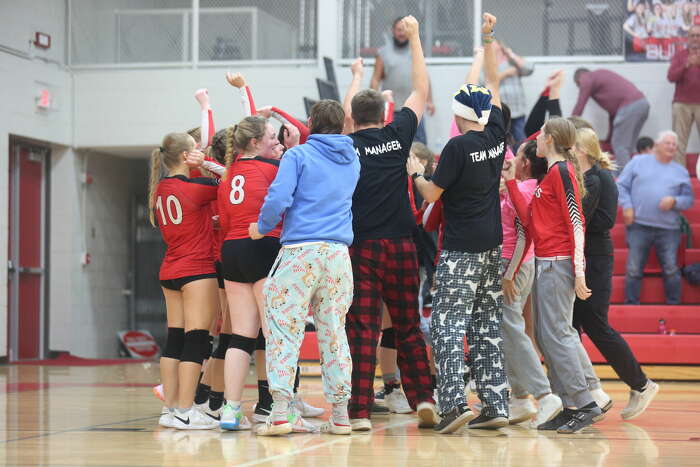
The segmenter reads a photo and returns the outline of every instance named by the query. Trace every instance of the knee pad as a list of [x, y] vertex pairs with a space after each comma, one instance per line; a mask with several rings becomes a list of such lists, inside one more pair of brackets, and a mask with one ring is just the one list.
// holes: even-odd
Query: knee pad
[[392, 349], [396, 349], [396, 342], [395, 331], [393, 327], [389, 328], [382, 330], [381, 342], [380, 346], [385, 348]]
[[256, 341], [255, 350], [265, 350], [266, 348], [266, 343], [264, 335], [261, 328], [257, 337]]
[[210, 335], [208, 337], [209, 340], [208, 344], [207, 351], [204, 358], [205, 360], [210, 358], [211, 357], [213, 352], [213, 348], [214, 336]]
[[216, 359], [221, 359], [221, 360], [225, 359], [225, 355], [230, 343], [231, 334], [219, 333], [219, 342], [217, 347], [215, 351], [213, 352], [212, 357]]
[[256, 338], [252, 338], [243, 336], [236, 334], [232, 334], [230, 338], [228, 348], [232, 348], [241, 350], [251, 355], [254, 352], [256, 344]]
[[190, 362], [200, 364], [202, 364], [210, 347], [209, 340], [209, 331], [202, 329], [195, 329], [185, 333], [184, 340], [184, 346], [180, 360], [183, 362]]
[[183, 328], [168, 328], [167, 338], [165, 347], [162, 353], [162, 357], [180, 360], [183, 349], [185, 332]]

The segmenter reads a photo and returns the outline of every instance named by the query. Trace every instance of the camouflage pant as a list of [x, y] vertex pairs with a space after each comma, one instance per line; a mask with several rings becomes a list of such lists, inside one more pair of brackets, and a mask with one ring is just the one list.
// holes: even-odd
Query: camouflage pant
[[456, 406], [465, 402], [463, 374], [464, 370], [464, 337], [468, 340], [472, 374], [475, 381], [479, 397], [484, 405], [483, 414], [490, 416], [508, 417], [508, 389], [501, 343], [502, 294], [501, 277], [499, 273], [501, 257], [501, 247], [479, 253], [472, 253], [444, 250], [441, 255], [436, 274], [436, 294], [434, 299], [431, 326], [431, 333], [438, 377], [438, 390], [440, 406], [444, 413]]

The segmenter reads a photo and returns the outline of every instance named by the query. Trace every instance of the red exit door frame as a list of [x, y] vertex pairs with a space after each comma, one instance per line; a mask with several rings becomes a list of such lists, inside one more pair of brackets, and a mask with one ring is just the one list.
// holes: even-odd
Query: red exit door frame
[[48, 148], [11, 140], [9, 156], [9, 189], [8, 296], [8, 355], [10, 361], [38, 359], [45, 358], [47, 351], [46, 287], [47, 191], [47, 169], [50, 153]]

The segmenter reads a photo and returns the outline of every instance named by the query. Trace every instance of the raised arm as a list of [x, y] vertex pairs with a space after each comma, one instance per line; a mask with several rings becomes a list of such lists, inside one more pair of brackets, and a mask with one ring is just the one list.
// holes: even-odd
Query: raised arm
[[238, 89], [241, 102], [245, 116], [251, 116], [257, 114], [251, 90], [246, 84], [245, 79], [242, 74], [238, 73], [234, 74], [227, 72], [226, 75], [227, 82]]
[[484, 62], [484, 47], [478, 47], [474, 49], [473, 61], [468, 73], [465, 79], [465, 84], [478, 84], [479, 80], [482, 70]]
[[484, 47], [484, 71], [486, 83], [486, 87], [492, 92], [492, 104], [498, 107], [501, 106], [499, 89], [500, 85], [498, 73], [498, 66], [496, 58], [496, 49], [497, 45], [495, 42], [493, 30], [497, 21], [496, 17], [487, 12], [483, 14], [482, 32]]
[[375, 63], [373, 72], [370, 83], [370, 88], [372, 89], [379, 90], [380, 84], [384, 77], [384, 66], [383, 61], [380, 55], [375, 56]]
[[359, 57], [351, 64], [352, 80], [344, 99], [343, 106], [345, 114], [344, 123], [343, 134], [348, 134], [354, 132], [354, 123], [352, 117], [352, 112], [351, 103], [354, 96], [359, 92], [364, 74], [364, 67], [362, 58]]
[[413, 90], [407, 99], [403, 106], [411, 109], [415, 114], [419, 122], [425, 110], [429, 92], [429, 78], [419, 34], [419, 25], [417, 20], [412, 16], [406, 16], [402, 21], [408, 37], [412, 56], [412, 80]]
[[592, 90], [592, 79], [587, 75], [591, 74], [589, 72], [580, 78], [579, 87], [579, 94], [577, 102], [572, 112], [572, 116], [579, 116], [582, 114], [586, 104], [591, 94]]
[[271, 109], [271, 116], [283, 124], [291, 124], [299, 130], [300, 135], [299, 144], [304, 144], [307, 140], [310, 134], [310, 130], [307, 126], [279, 108], [272, 106]]
[[200, 138], [200, 148], [203, 150], [210, 146], [215, 131], [212, 111], [210, 106], [210, 102], [207, 89], [200, 89], [195, 92], [195, 98], [200, 106], [201, 123], [200, 128], [201, 137]]

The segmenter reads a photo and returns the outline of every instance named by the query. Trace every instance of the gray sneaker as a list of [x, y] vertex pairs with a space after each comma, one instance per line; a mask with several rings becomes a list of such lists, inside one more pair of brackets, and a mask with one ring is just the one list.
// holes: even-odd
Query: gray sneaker
[[643, 413], [659, 391], [659, 385], [649, 379], [646, 386], [642, 391], [631, 390], [628, 404], [621, 412], [621, 417], [625, 420], [630, 420], [637, 417]]

